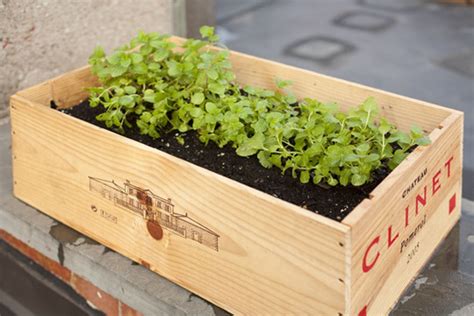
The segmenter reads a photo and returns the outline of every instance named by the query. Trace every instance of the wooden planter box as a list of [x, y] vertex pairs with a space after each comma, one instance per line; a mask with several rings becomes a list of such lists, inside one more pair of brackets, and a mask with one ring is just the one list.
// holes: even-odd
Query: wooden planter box
[[238, 53], [232, 53], [232, 63], [240, 83], [273, 89], [275, 77], [292, 80], [297, 97], [315, 97], [322, 101], [335, 101], [344, 109], [359, 104], [369, 96], [375, 97], [384, 116], [404, 131], [416, 123], [429, 133], [433, 144], [415, 149], [341, 224], [152, 148], [49, 108], [52, 99], [61, 107], [71, 107], [88, 96], [83, 88], [97, 84], [87, 66], [17, 93], [11, 99], [12, 145], [15, 196], [32, 206], [233, 313], [250, 314], [380, 315], [389, 311], [460, 216], [463, 114], [457, 111], [292, 67]]

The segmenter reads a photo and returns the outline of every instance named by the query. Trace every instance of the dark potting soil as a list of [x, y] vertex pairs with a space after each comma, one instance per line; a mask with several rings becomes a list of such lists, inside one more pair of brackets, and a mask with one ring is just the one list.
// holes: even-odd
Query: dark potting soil
[[[138, 127], [134, 123], [132, 128], [127, 128], [123, 136], [135, 140], [207, 169], [289, 202], [337, 221], [341, 221], [346, 216], [388, 175], [389, 170], [382, 168], [373, 173], [373, 182], [360, 187], [344, 186], [327, 187], [322, 185], [315, 185], [311, 183], [305, 184], [300, 183], [298, 179], [294, 179], [289, 172], [283, 175], [278, 168], [267, 169], [261, 166], [256, 156], [250, 157], [241, 157], [236, 154], [234, 148], [227, 146], [221, 148], [210, 142], [207, 146], [200, 142], [196, 132], [178, 133], [174, 131], [164, 134], [158, 139], [154, 139], [148, 136], [140, 134]], [[94, 118], [103, 111], [101, 107], [91, 108], [87, 100], [70, 108], [61, 110], [62, 112], [100, 127], [107, 129], [105, 125]], [[179, 144], [176, 138], [180, 134], [185, 141], [183, 145]], [[114, 132], [119, 133], [112, 129], [108, 129]]]

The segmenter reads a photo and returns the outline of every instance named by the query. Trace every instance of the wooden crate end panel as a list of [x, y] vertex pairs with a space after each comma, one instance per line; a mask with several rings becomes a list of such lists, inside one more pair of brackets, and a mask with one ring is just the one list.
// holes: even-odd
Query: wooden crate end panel
[[345, 291], [345, 310], [344, 315], [350, 315], [352, 307], [352, 246], [352, 230], [350, 228], [346, 234], [346, 239], [344, 244], [345, 250], [345, 275], [344, 279]]
[[[436, 250], [459, 220], [461, 213], [461, 197], [460, 184], [451, 190], [444, 201], [439, 206], [434, 215], [429, 221], [426, 227], [413, 241], [414, 245], [408, 253], [396, 263], [390, 276], [385, 282], [383, 286], [377, 293], [376, 297], [364, 305], [358, 304], [361, 309], [366, 308], [366, 315], [380, 315], [388, 313], [396, 304], [401, 294], [408, 288], [419, 273], [429, 261]], [[357, 307], [353, 312], [358, 312]], [[408, 264], [411, 267], [407, 268]]]
[[[369, 198], [363, 200], [341, 223], [351, 226], [357, 225], [359, 221], [363, 219], [367, 212], [371, 212], [378, 200], [392, 194], [393, 192], [393, 187], [397, 187], [402, 182], [404, 182], [406, 175], [412, 173], [412, 167], [417, 164], [423, 163], [432, 152], [432, 147], [443, 146], [439, 138], [448, 133], [453, 133], [460, 138], [461, 147], [463, 144], [463, 127], [464, 113], [459, 111], [454, 111], [438, 125], [429, 135], [432, 144], [425, 146], [420, 146], [410, 153], [404, 161], [398, 166], [369, 194]], [[462, 147], [459, 160], [462, 162]]]
[[22, 98], [31, 102], [36, 102], [45, 106], [49, 106], [51, 100], [53, 99], [50, 81], [46, 81], [26, 89], [19, 91], [11, 97], [12, 100], [16, 98]]
[[88, 95], [87, 87], [98, 86], [98, 79], [90, 73], [90, 66], [84, 66], [31, 87], [20, 91], [15, 94], [15, 96], [19, 96], [31, 102], [50, 107], [50, 102], [54, 101], [59, 108], [65, 108], [76, 105], [86, 99]]
[[57, 77], [51, 80], [51, 88], [53, 100], [54, 100], [59, 108], [67, 108], [78, 104], [88, 98], [89, 93], [86, 88], [97, 86], [99, 83], [97, 78], [91, 73], [90, 66], [85, 66], [83, 67]]
[[[437, 222], [437, 209], [438, 205], [449, 203], [452, 207], [451, 211], [455, 213], [461, 191], [449, 196], [451, 190], [459, 190], [462, 172], [461, 140], [462, 136], [462, 116], [455, 113], [451, 124], [440, 131], [439, 136], [432, 146], [423, 151], [422, 155], [402, 173], [411, 177], [399, 175], [398, 180], [390, 183], [392, 193], [379, 196], [370, 201], [372, 206], [366, 206], [363, 214], [352, 225], [352, 261], [351, 278], [352, 312], [356, 313], [358, 308], [362, 308], [371, 302], [379, 299], [378, 293], [380, 289], [395, 272], [396, 267], [412, 246], [412, 235], [416, 236], [420, 230], [427, 230], [431, 222]], [[446, 223], [450, 227], [451, 223], [457, 221], [457, 215], [453, 214]], [[394, 295], [384, 300], [394, 301], [399, 297]], [[408, 273], [415, 274], [411, 269]], [[442, 236], [444, 231], [438, 231]]]

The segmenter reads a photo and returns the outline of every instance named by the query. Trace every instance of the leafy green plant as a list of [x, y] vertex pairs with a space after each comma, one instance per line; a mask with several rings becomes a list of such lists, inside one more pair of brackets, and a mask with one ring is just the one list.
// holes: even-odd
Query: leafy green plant
[[[277, 79], [275, 91], [254, 87], [241, 87], [236, 84], [227, 49], [213, 49], [219, 39], [212, 27], [205, 26], [200, 29], [203, 40], [190, 39], [179, 45], [172, 42], [168, 36], [140, 32], [129, 44], [119, 48], [107, 56], [101, 47], [96, 48], [89, 60], [93, 73], [97, 75], [102, 85], [90, 89], [90, 107], [102, 106], [105, 111], [96, 117], [110, 128], [114, 128], [121, 132], [135, 123], [143, 134], [158, 138], [162, 133], [196, 131], [202, 143], [214, 142], [222, 147], [228, 145], [233, 146], [239, 156], [256, 156], [264, 168], [276, 167], [299, 178], [302, 183], [309, 182], [360, 186], [371, 181], [373, 171], [385, 165], [393, 169], [405, 158], [414, 146], [428, 144], [429, 140], [418, 127], [413, 128], [410, 133], [402, 132], [379, 115], [375, 100], [370, 97], [361, 104], [346, 113], [339, 111], [336, 104], [331, 103], [325, 104], [309, 98], [298, 101], [289, 89], [291, 82]], [[178, 135], [178, 142], [182, 144], [184, 140]]]

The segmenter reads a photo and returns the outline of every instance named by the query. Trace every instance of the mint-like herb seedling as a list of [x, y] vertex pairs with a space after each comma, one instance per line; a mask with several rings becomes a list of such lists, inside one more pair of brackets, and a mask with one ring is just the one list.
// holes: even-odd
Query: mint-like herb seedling
[[[179, 51], [166, 35], [141, 32], [126, 45], [117, 49], [107, 56], [101, 47], [96, 48], [89, 60], [93, 72], [99, 79], [102, 85], [90, 89], [90, 107], [102, 106], [105, 111], [96, 117], [109, 128], [114, 128], [122, 132], [133, 124], [137, 125], [141, 133], [157, 139], [161, 134], [174, 130], [184, 133], [191, 130], [196, 131], [202, 143], [214, 142], [220, 146], [232, 145], [240, 156], [255, 156], [264, 168], [276, 167], [305, 183], [309, 182], [361, 186], [371, 181], [373, 171], [384, 166], [394, 169], [405, 158], [414, 146], [430, 144], [429, 140], [419, 128], [415, 127], [408, 133], [400, 131], [385, 119], [379, 116], [376, 101], [370, 97], [361, 104], [346, 113], [338, 111], [337, 104], [324, 103], [308, 98], [298, 101], [290, 91], [291, 81], [276, 79], [275, 91], [254, 87], [241, 87], [236, 84], [227, 49], [211, 50], [211, 46], [217, 43], [219, 39], [212, 27], [204, 26], [200, 29], [203, 40], [189, 39], [182, 44]], [[183, 144], [185, 139], [178, 135], [178, 143]], [[136, 118], [134, 123], [129, 121], [131, 117]]]

